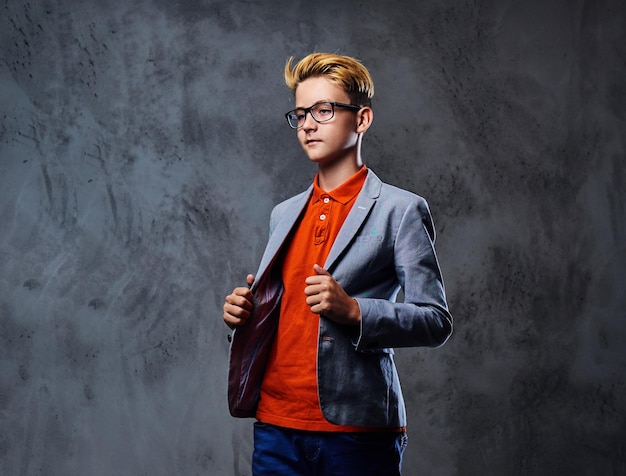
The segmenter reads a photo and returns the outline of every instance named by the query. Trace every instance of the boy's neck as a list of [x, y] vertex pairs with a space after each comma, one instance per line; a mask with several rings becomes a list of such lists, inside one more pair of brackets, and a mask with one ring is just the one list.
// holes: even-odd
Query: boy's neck
[[320, 188], [326, 192], [330, 192], [342, 184], [355, 174], [363, 166], [363, 162], [361, 154], [361, 146], [362, 136], [360, 136], [355, 148], [348, 154], [340, 160], [335, 161], [328, 164], [320, 164], [318, 170], [318, 184]]
[[344, 161], [323, 166], [321, 165], [318, 170], [318, 183], [320, 188], [326, 192], [330, 192], [341, 185], [356, 173], [363, 165], [362, 158], [358, 157], [353, 160], [348, 161]]

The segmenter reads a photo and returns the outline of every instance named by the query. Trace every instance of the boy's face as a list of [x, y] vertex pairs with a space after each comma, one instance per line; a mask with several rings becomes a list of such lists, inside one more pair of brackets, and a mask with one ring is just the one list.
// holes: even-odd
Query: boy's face
[[[334, 107], [334, 117], [328, 122], [318, 123], [312, 118], [310, 113], [306, 115], [304, 126], [297, 130], [297, 136], [300, 143], [310, 160], [317, 163], [320, 167], [337, 164], [344, 161], [356, 160], [358, 139], [357, 124], [357, 118], [358, 112], [340, 107]], [[297, 87], [295, 94], [295, 108], [307, 108], [317, 103], [325, 101], [331, 102], [350, 103], [349, 96], [343, 89], [324, 77], [311, 77], [301, 82]]]

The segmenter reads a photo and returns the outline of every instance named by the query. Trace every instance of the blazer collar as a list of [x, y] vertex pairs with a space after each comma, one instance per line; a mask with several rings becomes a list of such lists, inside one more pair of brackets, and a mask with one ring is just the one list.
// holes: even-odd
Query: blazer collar
[[[382, 188], [382, 181], [368, 168], [368, 173], [362, 188], [339, 233], [330, 251], [324, 266], [329, 271], [350, 243], [355, 235], [361, 227], [379, 196]], [[294, 198], [288, 210], [286, 210], [273, 231], [261, 261], [257, 275], [257, 280], [252, 288], [256, 288], [261, 276], [266, 274], [285, 242], [290, 232], [306, 206], [313, 190], [313, 184], [307, 190]]]
[[359, 230], [369, 214], [374, 204], [380, 195], [382, 185], [382, 181], [369, 169], [364, 185], [340, 230], [330, 251], [324, 266], [329, 272], [336, 261], [342, 254]]

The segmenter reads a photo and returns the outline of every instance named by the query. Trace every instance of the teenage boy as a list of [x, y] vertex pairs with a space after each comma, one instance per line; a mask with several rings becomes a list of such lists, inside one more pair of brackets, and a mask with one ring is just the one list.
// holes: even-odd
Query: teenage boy
[[[400, 475], [402, 453], [406, 445], [404, 403], [392, 355], [394, 347], [441, 346], [452, 333], [452, 319], [446, 302], [443, 281], [433, 246], [436, 232], [425, 199], [384, 183], [362, 163], [361, 139], [372, 123], [371, 99], [375, 90], [369, 72], [360, 62], [350, 57], [315, 52], [294, 65], [291, 57], [285, 65], [285, 81], [295, 96], [295, 109], [285, 114], [308, 158], [319, 167], [310, 189], [277, 205], [271, 213], [269, 241], [256, 275], [247, 275], [247, 287], [237, 287], [225, 298], [223, 319], [233, 332], [230, 354], [229, 393], [230, 412], [237, 417], [256, 417], [252, 466], [254, 475]], [[395, 302], [400, 288], [404, 291], [404, 302]]]

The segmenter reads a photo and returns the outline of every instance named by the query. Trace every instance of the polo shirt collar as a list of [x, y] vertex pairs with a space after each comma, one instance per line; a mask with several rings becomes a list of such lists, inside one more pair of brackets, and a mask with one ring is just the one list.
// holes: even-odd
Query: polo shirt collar
[[364, 164], [354, 175], [330, 192], [326, 192], [319, 187], [319, 175], [316, 173], [313, 184], [313, 191], [311, 199], [311, 203], [314, 203], [318, 201], [323, 197], [329, 197], [334, 200], [345, 205], [351, 200], [357, 196], [361, 190], [367, 176], [368, 170]]

